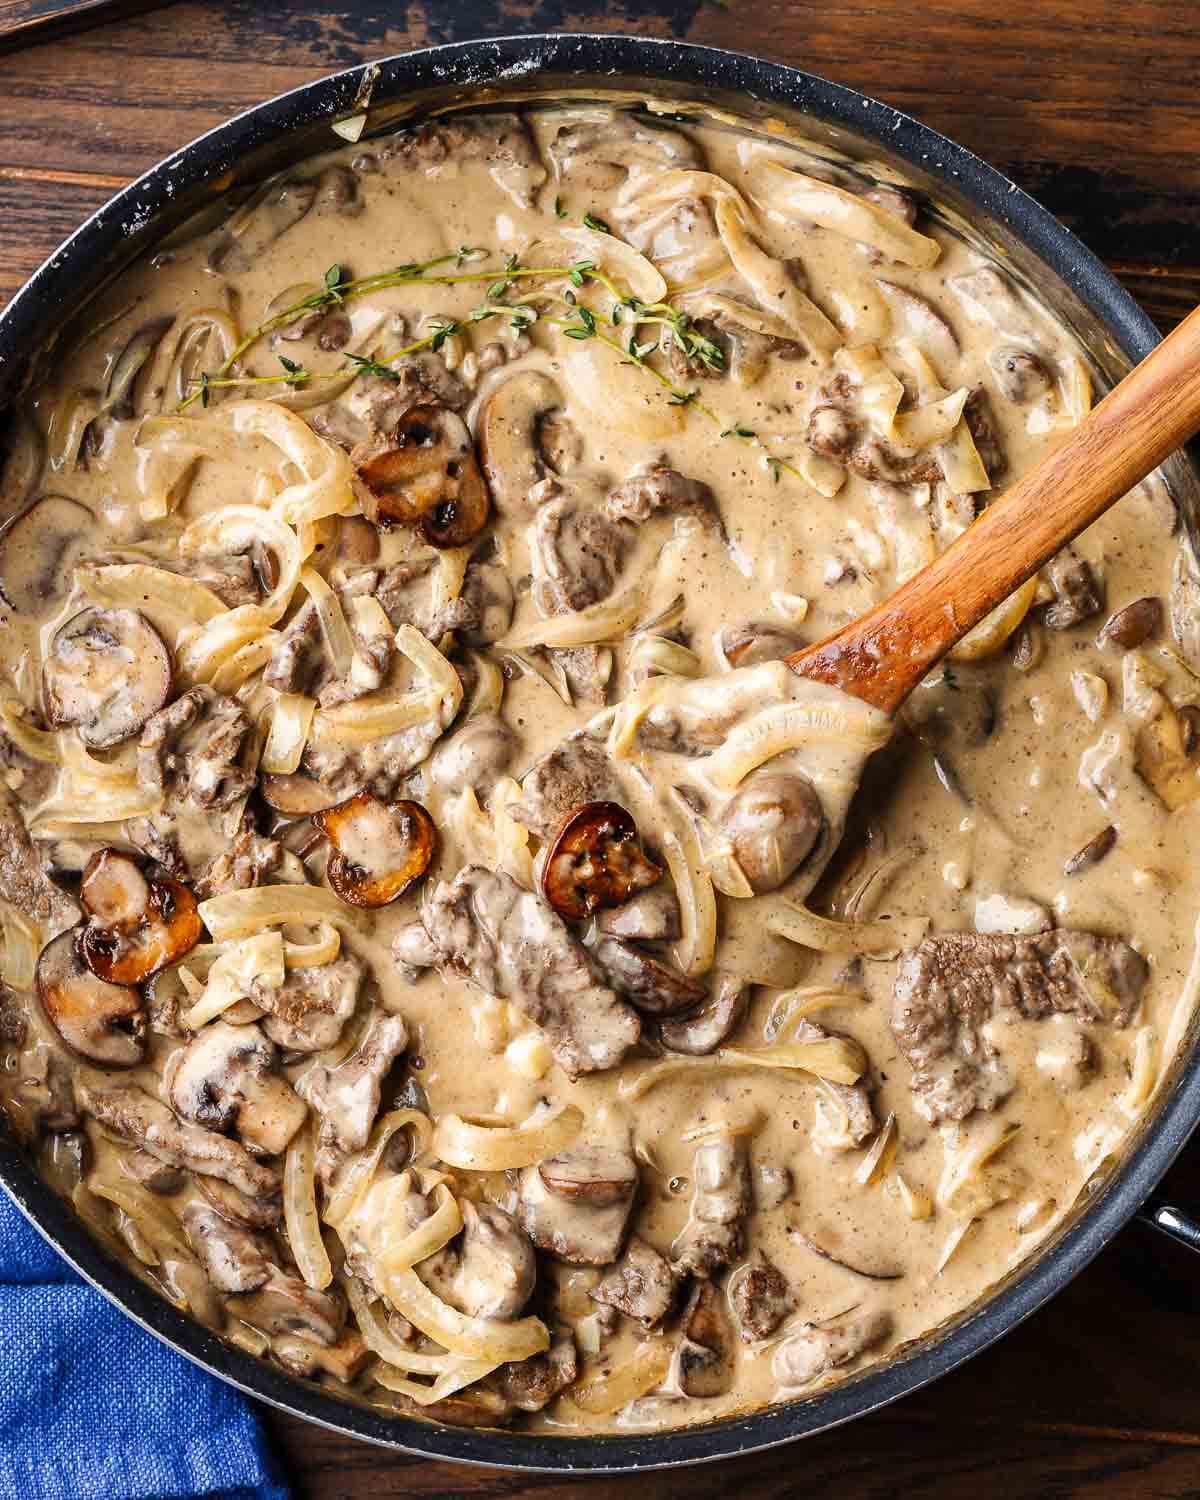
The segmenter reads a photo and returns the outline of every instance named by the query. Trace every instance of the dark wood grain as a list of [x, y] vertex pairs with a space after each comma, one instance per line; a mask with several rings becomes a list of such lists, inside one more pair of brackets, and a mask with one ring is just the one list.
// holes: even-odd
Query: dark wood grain
[[[295, 0], [272, 6], [253, 0], [187, 3], [0, 56], [0, 302], [82, 219], [125, 181], [186, 140], [263, 97], [373, 56], [438, 41], [561, 28], [632, 31], [750, 50], [804, 66], [880, 96], [962, 141], [1032, 191], [1106, 259], [1165, 330], [1200, 302], [1200, 97], [1196, 90], [1200, 24], [1189, 0], [923, 0], [921, 6], [885, 0], [486, 0]], [[634, 1482], [643, 1500], [714, 1500], [833, 1494], [844, 1500], [906, 1496], [956, 1500], [1002, 1500], [1073, 1496], [1112, 1500], [1200, 1496], [1200, 1407], [1194, 1350], [1200, 1347], [1197, 1263], [1159, 1237], [1131, 1227], [1052, 1304], [966, 1368], [887, 1412], [782, 1452]], [[526, 1477], [400, 1459], [274, 1413], [265, 1414], [301, 1500], [397, 1500], [401, 1496], [622, 1500], [636, 1491], [632, 1481]], [[1199, 1146], [1171, 1176], [1176, 1201], [1200, 1206]]]

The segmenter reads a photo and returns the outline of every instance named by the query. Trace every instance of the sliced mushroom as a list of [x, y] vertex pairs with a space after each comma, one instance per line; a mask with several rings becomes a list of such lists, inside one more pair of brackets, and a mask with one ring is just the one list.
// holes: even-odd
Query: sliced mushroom
[[839, 1322], [820, 1326], [809, 1325], [779, 1343], [772, 1359], [772, 1373], [782, 1388], [799, 1388], [833, 1369], [847, 1364], [891, 1335], [893, 1324], [891, 1313], [877, 1308], [854, 1318], [844, 1315]]
[[90, 971], [82, 958], [79, 927], [60, 934], [42, 950], [36, 966], [35, 987], [47, 1019], [72, 1051], [103, 1067], [131, 1067], [143, 1060], [146, 1048], [146, 1017], [141, 994], [133, 987], [107, 983]]
[[170, 654], [156, 630], [144, 616], [134, 610], [89, 608], [72, 617], [55, 635], [43, 671], [44, 700], [48, 720], [57, 727], [75, 726], [84, 743], [95, 750], [114, 746], [140, 731], [148, 719], [166, 703], [171, 687]]
[[263, 773], [259, 779], [259, 788], [264, 799], [270, 807], [286, 816], [310, 816], [334, 807], [340, 799], [337, 794], [312, 777], [299, 773]]
[[733, 1341], [722, 1292], [710, 1281], [701, 1280], [694, 1284], [683, 1315], [679, 1341], [673, 1354], [669, 1371], [662, 1388], [667, 1393], [684, 1397], [712, 1397], [727, 1391], [733, 1379]]
[[189, 1044], [172, 1055], [164, 1071], [163, 1086], [171, 1106], [182, 1118], [223, 1133], [236, 1132], [243, 1140], [273, 1156], [284, 1150], [307, 1116], [307, 1106], [275, 1071], [276, 1048], [255, 1025], [233, 1025], [221, 1020], [206, 1026]]
[[440, 743], [428, 762], [429, 773], [435, 785], [444, 792], [456, 794], [470, 787], [485, 796], [497, 780], [508, 768], [517, 747], [516, 735], [499, 714], [479, 713], [469, 718], [457, 732]]
[[581, 920], [602, 909], [620, 906], [661, 879], [662, 870], [643, 854], [633, 816], [616, 802], [601, 801], [588, 803], [569, 814], [554, 839], [542, 876], [543, 893], [553, 909], [568, 919]]
[[489, 496], [472, 447], [470, 432], [460, 416], [444, 407], [430, 404], [411, 406], [400, 418], [386, 446], [352, 454], [364, 493], [364, 511], [372, 522], [385, 529], [397, 524], [419, 527], [427, 543], [438, 548], [455, 548], [468, 544], [481, 532], [489, 516]]
[[799, 649], [804, 643], [802, 637], [796, 632], [767, 623], [749, 623], [740, 627], [722, 629], [719, 639], [722, 656], [731, 668], [740, 668], [782, 659]]
[[903, 1277], [905, 1270], [886, 1258], [873, 1257], [870, 1252], [852, 1251], [853, 1259], [848, 1259], [836, 1233], [826, 1228], [818, 1228], [806, 1231], [794, 1226], [787, 1231], [793, 1240], [821, 1258], [839, 1266], [850, 1273], [872, 1280], [894, 1280]]
[[91, 920], [82, 933], [82, 955], [95, 976], [112, 984], [137, 985], [186, 955], [198, 943], [202, 927], [195, 897], [189, 889], [171, 877], [148, 882], [132, 856], [111, 848], [94, 853], [85, 869], [79, 897]]
[[538, 1166], [538, 1173], [548, 1189], [562, 1197], [585, 1202], [598, 1207], [618, 1203], [630, 1197], [636, 1187], [638, 1176], [635, 1159], [627, 1151], [592, 1147], [579, 1149], [546, 1159]]
[[414, 801], [385, 802], [364, 791], [316, 815], [312, 819], [335, 847], [326, 867], [329, 884], [341, 899], [357, 907], [378, 908], [393, 902], [425, 874], [432, 859], [436, 841], [435, 825], [426, 810]]
[[1136, 600], [1111, 615], [1100, 630], [1098, 639], [1101, 644], [1111, 643], [1125, 649], [1136, 648], [1159, 634], [1162, 628], [1164, 613], [1161, 599], [1155, 596], [1147, 596]]
[[1001, 394], [1008, 400], [1017, 404], [1027, 404], [1050, 390], [1053, 381], [1041, 358], [1030, 350], [1013, 345], [999, 345], [990, 352], [988, 360]]
[[96, 521], [92, 512], [80, 503], [66, 496], [48, 495], [39, 499], [0, 533], [0, 592], [15, 611], [24, 614], [37, 614], [52, 600], [64, 592], [64, 581]]
[[743, 977], [731, 974], [721, 974], [711, 993], [698, 1009], [683, 1017], [662, 1021], [659, 1034], [664, 1044], [671, 1051], [693, 1056], [709, 1055], [726, 1042], [738, 1028], [747, 1011], [751, 987]]
[[[506, 515], [520, 514], [528, 508], [527, 497], [531, 488], [547, 475], [549, 455], [544, 451], [543, 426], [549, 414], [562, 406], [562, 395], [553, 381], [537, 371], [524, 371], [510, 376], [491, 394], [481, 409], [478, 427], [479, 450], [483, 467], [496, 509]], [[555, 424], [552, 451], [562, 447], [561, 424]]]
[[705, 998], [707, 991], [704, 983], [690, 978], [629, 942], [619, 938], [602, 937], [590, 951], [609, 986], [645, 1014], [656, 1016], [674, 1015], [694, 1007]]
[[538, 1274], [532, 1244], [510, 1215], [494, 1205], [462, 1201], [463, 1231], [448, 1247], [421, 1263], [419, 1274], [442, 1298], [469, 1317], [507, 1319], [518, 1316], [531, 1296]]
[[312, 1339], [325, 1347], [336, 1343], [345, 1321], [345, 1308], [339, 1297], [309, 1288], [299, 1277], [273, 1267], [267, 1283], [254, 1292], [229, 1298], [228, 1307], [238, 1317], [268, 1335], [295, 1334]]
[[819, 795], [805, 776], [763, 768], [749, 775], [721, 814], [718, 827], [730, 838], [736, 860], [756, 896], [779, 888], [796, 872], [815, 846], [825, 823]]

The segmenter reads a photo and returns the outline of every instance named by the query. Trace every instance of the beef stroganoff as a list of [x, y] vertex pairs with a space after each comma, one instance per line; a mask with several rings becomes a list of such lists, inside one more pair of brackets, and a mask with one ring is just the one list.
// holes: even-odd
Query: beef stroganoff
[[667, 1429], [806, 1394], [901, 1349], [975, 1301], [1064, 1223], [1146, 1112], [1194, 1007], [1196, 883], [1186, 844], [1200, 785], [1200, 638], [1195, 572], [1161, 481], [1143, 484], [970, 633], [893, 721], [835, 689], [796, 678], [783, 658], [856, 617], [935, 556], [1088, 411], [1092, 384], [1082, 350], [1030, 295], [895, 182], [822, 150], [716, 124], [571, 103], [439, 119], [309, 162], [121, 276], [48, 355], [15, 412], [0, 515], [0, 823], [0, 1101], [11, 1130], [103, 1244], [164, 1296], [234, 1344], [355, 1400], [453, 1422], [570, 1433]]

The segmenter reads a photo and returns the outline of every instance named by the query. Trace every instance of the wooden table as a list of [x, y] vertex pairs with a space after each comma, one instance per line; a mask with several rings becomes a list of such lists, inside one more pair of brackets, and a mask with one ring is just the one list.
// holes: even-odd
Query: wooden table
[[[183, 3], [0, 56], [0, 300], [5, 299], [85, 215], [168, 150], [260, 99], [329, 71], [426, 43], [541, 29], [624, 30], [753, 50], [842, 80], [912, 112], [989, 159], [1038, 196], [1107, 260], [1165, 330], [1200, 299], [1200, 95], [1200, 32], [1190, 0], [922, 0], [837, 0], [836, 5], [799, 0], [546, 0], [349, 0], [334, 14], [318, 0], [267, 6], [253, 0]], [[853, 1427], [765, 1456], [636, 1481], [639, 1497], [761, 1497], [834, 1492], [851, 1500], [904, 1493], [947, 1500], [1045, 1496], [1139, 1497], [1200, 1495], [1199, 1262], [1136, 1226], [1125, 1233], [1047, 1309], [951, 1379]], [[299, 1496], [320, 1500], [413, 1496], [626, 1496], [632, 1481], [530, 1478], [403, 1460], [268, 1411], [267, 1418]], [[1200, 1203], [1199, 1145], [1170, 1182], [1180, 1201]]]

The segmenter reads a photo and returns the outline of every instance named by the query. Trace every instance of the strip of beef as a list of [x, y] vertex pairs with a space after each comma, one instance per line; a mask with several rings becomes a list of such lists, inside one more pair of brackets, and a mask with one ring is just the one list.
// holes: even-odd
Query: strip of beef
[[288, 1052], [314, 1052], [335, 1045], [355, 1008], [363, 982], [364, 968], [359, 960], [343, 952], [338, 958], [326, 964], [288, 969], [281, 985], [273, 987], [253, 981], [250, 988], [250, 997], [259, 1008], [267, 1013], [262, 1023], [264, 1034]]
[[712, 490], [703, 482], [691, 479], [664, 464], [656, 464], [632, 476], [608, 495], [604, 505], [605, 512], [612, 521], [625, 521], [641, 524], [660, 512], [691, 514], [707, 524], [720, 526], [719, 516]]
[[638, 1167], [631, 1153], [623, 1148], [580, 1145], [520, 1172], [518, 1210], [519, 1222], [536, 1247], [569, 1263], [598, 1266], [611, 1264], [619, 1256], [638, 1189]]
[[1100, 613], [1103, 608], [1103, 596], [1090, 565], [1072, 546], [1068, 545], [1057, 554], [1046, 567], [1045, 576], [1054, 593], [1054, 598], [1043, 610], [1042, 617], [1047, 627], [1056, 630], [1066, 630]]
[[544, 183], [547, 174], [525, 120], [515, 113], [500, 112], [432, 120], [393, 136], [380, 148], [379, 157], [382, 162], [392, 162], [406, 170], [425, 170], [449, 161], [460, 163], [482, 161], [488, 166], [494, 179], [522, 205], [528, 207], [533, 191]]
[[892, 1329], [892, 1316], [884, 1310], [876, 1310], [854, 1317], [844, 1317], [836, 1323], [807, 1327], [783, 1340], [776, 1349], [772, 1361], [772, 1373], [782, 1389], [800, 1388], [836, 1368], [846, 1365], [890, 1336]]
[[467, 866], [451, 884], [440, 883], [425, 900], [421, 919], [445, 970], [466, 977], [489, 994], [509, 1001], [545, 1033], [558, 1063], [570, 1077], [615, 1066], [639, 1040], [640, 1026], [636, 1013], [600, 980], [589, 956], [568, 927], [541, 897], [524, 890], [505, 872], [491, 872], [479, 866]]
[[788, 1281], [781, 1271], [760, 1251], [756, 1251], [730, 1274], [727, 1288], [729, 1300], [740, 1337], [744, 1342], [751, 1343], [770, 1337], [796, 1305]]
[[277, 870], [284, 858], [285, 851], [281, 841], [260, 835], [248, 820], [243, 820], [243, 825], [235, 835], [229, 848], [212, 859], [195, 883], [194, 893], [200, 901], [232, 891], [254, 888], [262, 884], [265, 876]]
[[665, 1320], [673, 1304], [680, 1279], [665, 1257], [640, 1237], [633, 1235], [620, 1258], [590, 1293], [593, 1300], [612, 1308], [637, 1321], [649, 1331]]
[[197, 1125], [179, 1121], [168, 1107], [133, 1085], [103, 1087], [87, 1085], [77, 1080], [74, 1088], [80, 1107], [122, 1138], [134, 1142], [161, 1161], [220, 1178], [250, 1197], [268, 1197], [279, 1192], [279, 1179], [274, 1170], [255, 1161], [239, 1143]]
[[[480, 595], [477, 589], [468, 597], [464, 587], [463, 594], [439, 606], [434, 603], [436, 588], [432, 562], [426, 558], [396, 562], [382, 573], [375, 596], [394, 627], [409, 623], [434, 643], [451, 630], [475, 631], [482, 621]], [[511, 620], [511, 601], [508, 614]]]
[[539, 838], [546, 839], [553, 835], [567, 816], [586, 803], [598, 801], [622, 801], [624, 795], [614, 766], [602, 742], [581, 733], [568, 738], [536, 762], [521, 781], [522, 803], [509, 811]]
[[510, 1214], [493, 1205], [462, 1200], [463, 1230], [451, 1243], [419, 1264], [418, 1275], [433, 1291], [468, 1317], [508, 1320], [520, 1315], [533, 1291], [537, 1275], [536, 1257], [529, 1239]]
[[265, 1240], [251, 1231], [231, 1224], [213, 1208], [198, 1201], [192, 1201], [182, 1210], [181, 1221], [188, 1239], [210, 1280], [218, 1290], [229, 1293], [245, 1293], [261, 1287], [269, 1278], [274, 1259]]
[[1007, 472], [1008, 464], [1007, 457], [986, 391], [981, 385], [972, 389], [963, 409], [963, 416], [992, 485]]
[[408, 1044], [408, 1029], [400, 1016], [380, 1012], [374, 1015], [356, 1051], [333, 1069], [317, 1064], [299, 1082], [298, 1092], [322, 1116], [322, 1135], [331, 1138], [345, 1153], [359, 1150], [365, 1146], [379, 1109], [383, 1079]]
[[345, 1321], [345, 1305], [339, 1296], [309, 1288], [298, 1276], [272, 1266], [267, 1281], [253, 1292], [231, 1297], [227, 1305], [235, 1315], [268, 1335], [299, 1335], [327, 1347], [336, 1343]]
[[229, 807], [253, 788], [256, 777], [240, 763], [251, 731], [250, 719], [235, 701], [199, 684], [150, 717], [143, 728], [137, 751], [137, 777], [140, 788], [164, 794], [168, 807], [220, 810]]
[[587, 608], [611, 594], [625, 551], [626, 536], [621, 525], [574, 493], [562, 493], [539, 507], [529, 533], [534, 599], [542, 614], [551, 616]]
[[983, 1025], [996, 1010], [1009, 1011], [1032, 1021], [1056, 1014], [1072, 1014], [1084, 1021], [1128, 1025], [1148, 976], [1147, 962], [1125, 941], [1084, 932], [1050, 931], [1027, 937], [965, 933], [930, 937], [902, 956], [894, 987], [891, 1026], [900, 1049], [913, 1069], [912, 1089], [917, 1110], [931, 1122], [964, 1118], [976, 1109], [993, 1109], [1011, 1090], [1013, 1079], [983, 1034]]
[[695, 1009], [683, 1015], [664, 1020], [660, 1026], [659, 1035], [663, 1043], [670, 1051], [695, 1056], [709, 1055], [727, 1042], [740, 1025], [747, 1011], [751, 986], [740, 976], [726, 973], [715, 976], [712, 990]]
[[811, 412], [806, 442], [815, 453], [851, 469], [873, 482], [884, 481], [895, 484], [938, 483], [944, 476], [935, 454], [930, 449], [908, 454], [892, 448], [871, 431], [867, 416], [857, 402], [858, 389], [845, 373], [841, 371], [820, 393], [820, 402]]
[[79, 908], [49, 879], [28, 833], [18, 805], [6, 787], [0, 781], [0, 896], [28, 918], [50, 929], [48, 935], [55, 935], [80, 921]]
[[741, 1254], [743, 1243], [743, 1224], [751, 1208], [751, 1186], [744, 1144], [738, 1137], [722, 1135], [703, 1142], [697, 1147], [693, 1160], [694, 1191], [688, 1222], [671, 1246], [671, 1262], [676, 1272], [706, 1278], [732, 1263]]
[[349, 671], [339, 678], [327, 654], [316, 606], [309, 600], [295, 614], [282, 633], [262, 678], [266, 683], [280, 691], [315, 696], [322, 707], [335, 707], [377, 690], [382, 685], [392, 659], [393, 638], [390, 632], [366, 629], [346, 606], [348, 600], [374, 595], [378, 576], [376, 569], [368, 568], [357, 571], [334, 589], [348, 622], [355, 648]]
[[569, 1329], [561, 1328], [555, 1331], [549, 1349], [541, 1354], [501, 1366], [493, 1378], [496, 1389], [511, 1407], [524, 1412], [538, 1412], [577, 1379], [579, 1371], [578, 1357], [573, 1333]]
[[562, 669], [572, 700], [575, 704], [589, 704], [602, 705], [606, 703], [614, 664], [611, 650], [596, 645], [547, 649], [546, 655]]

